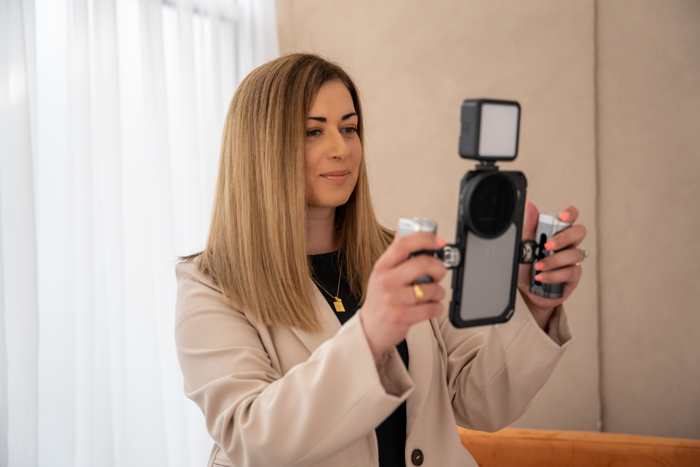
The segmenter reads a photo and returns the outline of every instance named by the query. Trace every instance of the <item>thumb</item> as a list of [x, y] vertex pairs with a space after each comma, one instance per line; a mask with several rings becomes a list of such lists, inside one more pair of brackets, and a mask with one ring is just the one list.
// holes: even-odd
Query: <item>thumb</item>
[[522, 240], [534, 240], [539, 216], [539, 212], [534, 204], [528, 201], [525, 207], [524, 223], [522, 233]]

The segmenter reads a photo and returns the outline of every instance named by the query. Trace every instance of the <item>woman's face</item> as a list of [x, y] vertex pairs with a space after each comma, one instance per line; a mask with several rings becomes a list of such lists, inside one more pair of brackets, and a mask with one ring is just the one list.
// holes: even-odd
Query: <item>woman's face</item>
[[335, 208], [346, 203], [353, 191], [358, 179], [358, 172], [362, 155], [362, 147], [357, 131], [358, 120], [351, 95], [345, 85], [340, 80], [331, 80], [322, 85], [310, 110], [306, 124], [305, 162], [306, 193], [308, 206], [316, 208]]

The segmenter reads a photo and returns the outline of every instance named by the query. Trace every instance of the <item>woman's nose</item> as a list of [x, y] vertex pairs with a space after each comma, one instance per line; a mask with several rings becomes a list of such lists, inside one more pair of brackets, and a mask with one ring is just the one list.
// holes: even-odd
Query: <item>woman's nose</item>
[[337, 158], [342, 160], [350, 155], [350, 148], [347, 142], [341, 133], [339, 131], [333, 133], [333, 136], [330, 149], [328, 153], [328, 157], [333, 158]]

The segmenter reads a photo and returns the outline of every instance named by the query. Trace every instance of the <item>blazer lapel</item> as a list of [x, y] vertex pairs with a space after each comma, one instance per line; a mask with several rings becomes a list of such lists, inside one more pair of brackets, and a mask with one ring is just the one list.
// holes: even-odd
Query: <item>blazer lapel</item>
[[406, 338], [409, 356], [409, 374], [414, 384], [414, 388], [413, 393], [407, 398], [407, 440], [410, 435], [420, 412], [427, 398], [432, 379], [434, 346], [433, 341], [433, 330], [428, 319], [411, 327]]
[[340, 330], [341, 326], [340, 322], [326, 300], [315, 285], [313, 285], [315, 302], [317, 310], [317, 316], [322, 327], [321, 331], [317, 333], [311, 333], [292, 327], [291, 329], [307, 348], [311, 354], [322, 344], [327, 340], [331, 338]]

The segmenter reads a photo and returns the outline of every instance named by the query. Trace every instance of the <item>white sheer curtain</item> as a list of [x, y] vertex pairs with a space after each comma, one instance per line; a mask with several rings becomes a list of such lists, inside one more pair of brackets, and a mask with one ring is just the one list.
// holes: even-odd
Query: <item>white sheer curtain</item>
[[211, 445], [199, 410], [185, 398], [173, 343], [173, 315], [176, 290], [174, 271], [177, 256], [199, 251], [205, 244], [218, 159], [218, 150], [225, 111], [239, 81], [254, 67], [278, 55], [274, 0], [0, 0], [0, 466], [204, 466]]

